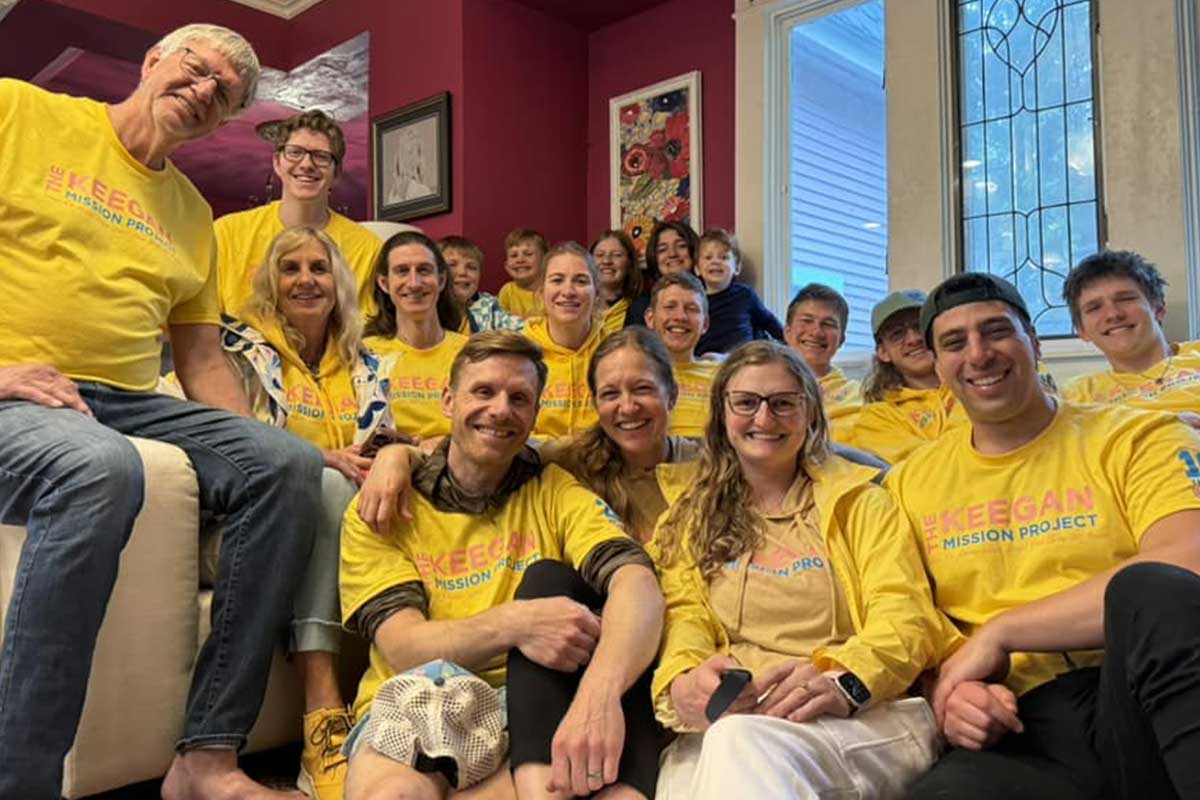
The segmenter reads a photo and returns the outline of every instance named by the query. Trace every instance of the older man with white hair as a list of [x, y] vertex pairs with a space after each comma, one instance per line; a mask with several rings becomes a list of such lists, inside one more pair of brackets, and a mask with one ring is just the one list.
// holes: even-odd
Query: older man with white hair
[[[182, 145], [212, 132], [251, 101], [260, 66], [251, 46], [233, 31], [210, 25], [190, 25], [170, 33], [143, 57], [139, 85], [127, 99], [114, 105], [49, 93], [23, 82], [0, 79], [0, 269], [6, 288], [0, 303], [6, 333], [0, 340], [0, 520], [27, 527], [0, 654], [0, 798], [59, 798], [64, 756], [72, 743], [82, 708], [95, 640], [117, 572], [118, 560], [143, 500], [143, 465], [126, 435], [156, 439], [182, 447], [197, 470], [201, 507], [224, 518], [224, 533], [214, 595], [212, 633], [198, 656], [178, 753], [161, 791], [168, 800], [283, 797], [260, 786], [238, 769], [236, 755], [259, 711], [274, 643], [290, 615], [292, 595], [308, 555], [319, 494], [321, 459], [316, 449], [281, 431], [247, 420], [250, 406], [220, 350], [211, 208], [167, 158]], [[191, 402], [155, 394], [162, 329], [170, 332], [177, 375]]]

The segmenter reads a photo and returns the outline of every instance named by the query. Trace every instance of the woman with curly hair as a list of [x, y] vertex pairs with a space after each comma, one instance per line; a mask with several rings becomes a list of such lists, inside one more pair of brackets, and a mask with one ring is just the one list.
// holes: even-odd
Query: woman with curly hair
[[937, 728], [926, 700], [904, 696], [921, 671], [937, 663], [944, 640], [910, 526], [890, 496], [874, 482], [878, 470], [853, 464], [832, 453], [818, 382], [798, 355], [782, 345], [761, 341], [740, 346], [719, 369], [712, 387], [710, 417], [701, 454], [682, 492], [660, 523], [649, 549], [659, 566], [668, 607], [661, 659], [651, 689], [660, 722], [682, 733], [665, 755], [658, 785], [658, 798], [817, 798], [844, 791], [863, 798], [894, 798], [936, 758]]
[[651, 536], [656, 520], [667, 507], [658, 466], [693, 460], [699, 451], [695, 441], [668, 434], [670, 413], [676, 402], [678, 391], [669, 351], [655, 334], [644, 328], [628, 328], [605, 338], [592, 357], [587, 369], [587, 381], [598, 416], [598, 423], [575, 437], [545, 443], [539, 451], [543, 461], [559, 464], [606, 501], [634, 537], [645, 543]]

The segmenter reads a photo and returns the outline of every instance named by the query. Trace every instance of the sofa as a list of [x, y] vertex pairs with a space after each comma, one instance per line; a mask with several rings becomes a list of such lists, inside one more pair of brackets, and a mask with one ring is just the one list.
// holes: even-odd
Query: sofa
[[[63, 797], [76, 798], [164, 775], [174, 755], [173, 745], [181, 732], [192, 667], [200, 645], [209, 633], [211, 589], [201, 588], [202, 561], [198, 491], [194, 469], [181, 449], [164, 443], [132, 438], [146, 466], [145, 502], [122, 556], [117, 580], [98, 638], [85, 705], [74, 745], [65, 760]], [[285, 661], [281, 637], [259, 719], [250, 736], [247, 752], [271, 748], [297, 740], [301, 733], [302, 692], [293, 670]], [[24, 529], [0, 525], [0, 614], [6, 613], [24, 537]]]

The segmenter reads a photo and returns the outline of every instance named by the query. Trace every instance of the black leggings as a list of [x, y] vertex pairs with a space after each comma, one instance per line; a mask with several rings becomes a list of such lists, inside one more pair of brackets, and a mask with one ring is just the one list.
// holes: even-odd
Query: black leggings
[[[510, 763], [513, 770], [525, 763], [550, 764], [552, 739], [576, 692], [583, 670], [567, 673], [538, 665], [515, 648], [509, 654], [507, 669], [507, 698], [510, 739]], [[665, 733], [654, 717], [650, 686], [653, 669], [649, 667], [621, 699], [626, 729], [617, 780], [636, 789], [648, 798], [654, 797], [660, 755], [665, 739]], [[515, 595], [520, 600], [565, 596], [600, 612], [604, 599], [584, 582], [578, 572], [561, 562], [544, 559], [529, 567]]]
[[907, 796], [912, 800], [967, 798], [974, 800], [1176, 800], [1200, 797], [1200, 576], [1174, 566], [1143, 562], [1126, 568], [1112, 577], [1105, 596], [1105, 656], [1101, 667], [1074, 670], [1026, 693], [1019, 699], [1019, 711], [1026, 733], [1009, 735], [987, 751], [952, 750], [915, 784]]

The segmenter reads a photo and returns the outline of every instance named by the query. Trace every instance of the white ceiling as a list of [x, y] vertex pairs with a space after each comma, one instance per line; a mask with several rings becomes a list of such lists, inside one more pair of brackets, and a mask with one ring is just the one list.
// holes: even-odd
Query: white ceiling
[[322, 0], [232, 0], [242, 5], [286, 19], [291, 19], [316, 4]]

